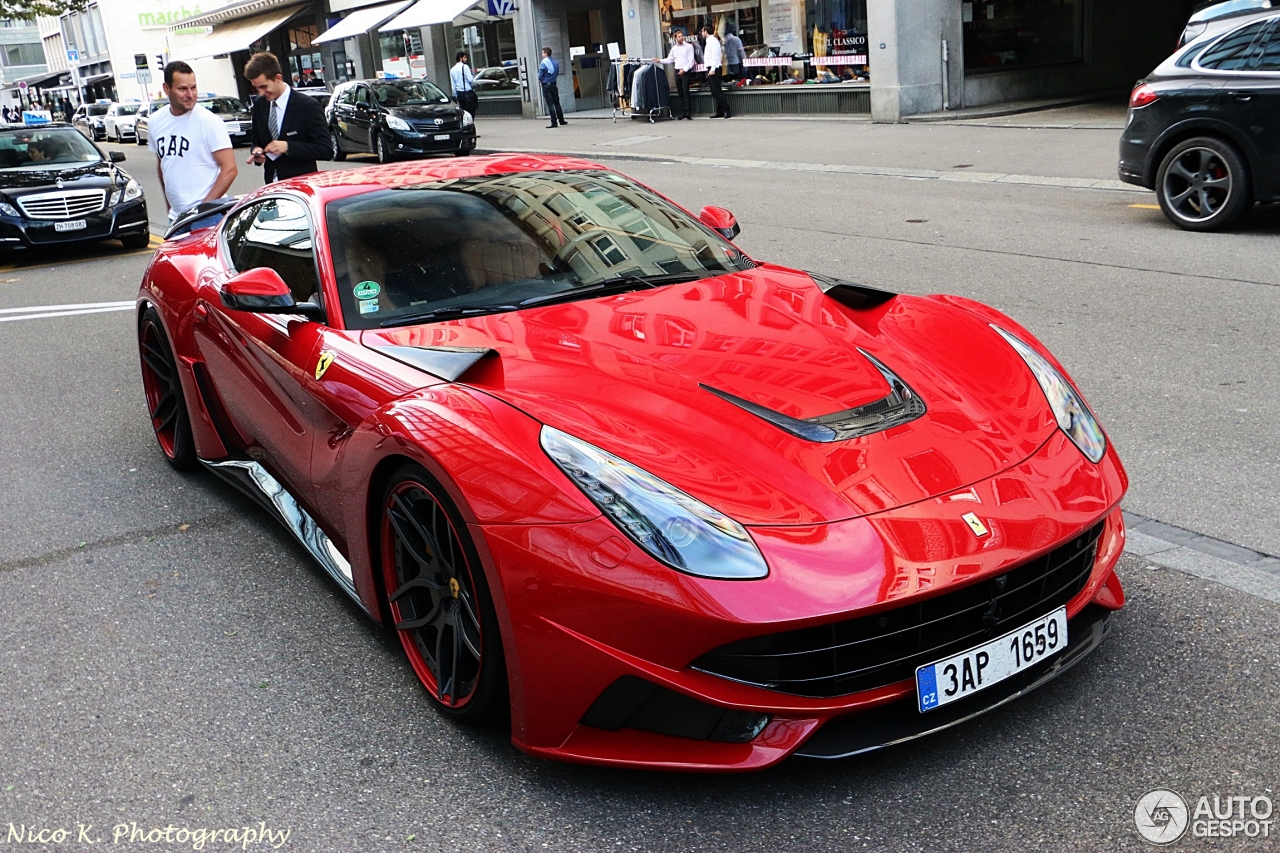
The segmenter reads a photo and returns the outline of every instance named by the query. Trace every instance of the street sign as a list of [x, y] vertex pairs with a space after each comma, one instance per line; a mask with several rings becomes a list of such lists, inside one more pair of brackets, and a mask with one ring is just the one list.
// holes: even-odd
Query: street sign
[[504, 17], [512, 14], [519, 8], [514, 0], [488, 0], [488, 7], [489, 15], [493, 17]]
[[74, 49], [67, 49], [67, 58], [69, 62], [79, 62], [79, 57], [78, 50]]
[[151, 68], [147, 67], [140, 67], [136, 69], [137, 80], [141, 83], [146, 84], [150, 84], [152, 80]]
[[21, 90], [26, 90], [28, 87], [27, 81], [23, 80], [18, 82], [18, 88]]

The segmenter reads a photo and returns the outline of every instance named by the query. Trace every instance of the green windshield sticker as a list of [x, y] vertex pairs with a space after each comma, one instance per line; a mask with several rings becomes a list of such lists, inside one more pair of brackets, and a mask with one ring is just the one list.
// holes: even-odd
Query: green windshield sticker
[[380, 287], [378, 283], [373, 281], [363, 281], [354, 287], [353, 292], [356, 298], [361, 300], [372, 299], [378, 296], [380, 292]]

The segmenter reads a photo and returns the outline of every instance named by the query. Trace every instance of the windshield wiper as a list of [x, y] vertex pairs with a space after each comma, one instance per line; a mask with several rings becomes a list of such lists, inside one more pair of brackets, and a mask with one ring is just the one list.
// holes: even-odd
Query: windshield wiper
[[679, 283], [696, 280], [706, 277], [706, 272], [690, 272], [650, 275], [641, 275], [631, 274], [603, 280], [564, 291], [531, 297], [520, 302], [520, 308], [566, 301], [574, 301], [581, 298], [618, 293], [641, 289], [655, 288], [665, 284]]
[[472, 316], [516, 310], [521, 306], [508, 304], [495, 304], [479, 306], [443, 306], [416, 314], [388, 319], [378, 325], [382, 328], [466, 316]]

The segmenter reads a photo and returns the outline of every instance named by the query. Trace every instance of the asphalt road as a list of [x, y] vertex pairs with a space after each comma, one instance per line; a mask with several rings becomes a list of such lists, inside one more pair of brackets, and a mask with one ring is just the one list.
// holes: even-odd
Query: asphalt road
[[[77, 822], [110, 847], [114, 826], [290, 830], [285, 850], [577, 851], [1137, 850], [1134, 804], [1148, 790], [1164, 786], [1184, 795], [1278, 795], [1280, 607], [1272, 603], [1126, 555], [1120, 570], [1131, 599], [1113, 636], [1091, 659], [1049, 687], [965, 727], [859, 759], [830, 763], [798, 760], [746, 777], [688, 777], [558, 765], [522, 756], [499, 733], [466, 730], [431, 710], [393, 638], [371, 624], [278, 527], [246, 500], [207, 476], [172, 473], [156, 449], [144, 414], [130, 311], [0, 323], [0, 509], [0, 843], [16, 848], [7, 825], [71, 830], [66, 844], [22, 844], [29, 849], [98, 849], [76, 840]], [[619, 166], [692, 208], [720, 203], [739, 214], [744, 249], [759, 257], [911, 292], [955, 292], [994, 303], [1045, 339], [1081, 383], [1130, 469], [1130, 510], [1278, 554], [1276, 323], [1279, 276], [1272, 258], [1280, 217], [1261, 210], [1235, 235], [1186, 235], [1167, 226], [1157, 212], [1128, 206], [1146, 199], [1099, 191], [971, 184], [630, 162]], [[132, 299], [147, 256], [104, 247], [101, 253], [32, 257], [41, 266], [0, 272], [0, 309]], [[1176, 849], [1274, 851], [1277, 841], [1186, 838]], [[159, 211], [144, 150], [126, 146], [130, 165]], [[121, 842], [116, 849], [189, 849], [191, 845]]]

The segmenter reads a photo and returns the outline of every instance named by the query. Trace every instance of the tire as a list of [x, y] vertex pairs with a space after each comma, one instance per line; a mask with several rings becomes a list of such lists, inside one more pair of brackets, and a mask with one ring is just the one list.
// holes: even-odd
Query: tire
[[383, 164], [390, 163], [394, 158], [387, 142], [384, 134], [377, 134], [374, 139], [374, 149], [378, 163]]
[[1248, 211], [1252, 203], [1248, 168], [1243, 157], [1232, 144], [1216, 137], [1197, 137], [1180, 142], [1164, 158], [1158, 171], [1155, 189], [1160, 206], [1166, 217], [1177, 226], [1186, 230], [1203, 232], [1219, 230], [1230, 226]]
[[145, 146], [146, 142], [142, 136], [140, 132], [135, 131], [135, 144], [140, 147]]
[[330, 132], [332, 155], [333, 161], [345, 161], [347, 154], [341, 147], [339, 138], [336, 129]]
[[120, 239], [124, 248], [128, 250], [137, 250], [146, 249], [150, 244], [151, 235], [149, 231], [144, 231], [140, 233], [123, 236]]
[[462, 519], [438, 482], [422, 466], [408, 465], [395, 472], [382, 496], [379, 539], [382, 568], [389, 612], [411, 666], [438, 709], [449, 717], [471, 724], [491, 724], [505, 719], [510, 712], [502, 639], [483, 569]]
[[461, 157], [468, 156], [472, 154], [474, 149], [470, 148], [463, 148], [454, 152], [454, 156]]
[[196, 468], [197, 460], [188, 413], [176, 363], [159, 315], [154, 307], [149, 307], [143, 314], [138, 328], [139, 346], [144, 392], [152, 426], [162, 451], [171, 466], [178, 470], [186, 471]]

